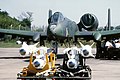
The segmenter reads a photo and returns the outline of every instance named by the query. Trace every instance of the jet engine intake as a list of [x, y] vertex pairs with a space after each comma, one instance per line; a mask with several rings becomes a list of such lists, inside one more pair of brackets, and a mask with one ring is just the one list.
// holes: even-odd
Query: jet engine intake
[[78, 24], [79, 29], [81, 32], [83, 28], [84, 29], [88, 31], [95, 31], [98, 27], [98, 23], [99, 25], [97, 17], [95, 15], [87, 13], [88, 14], [84, 14], [81, 18], [79, 23]]

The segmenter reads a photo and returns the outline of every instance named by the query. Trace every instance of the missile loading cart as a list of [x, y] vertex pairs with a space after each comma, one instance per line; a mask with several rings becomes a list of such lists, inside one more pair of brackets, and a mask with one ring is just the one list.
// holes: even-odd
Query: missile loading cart
[[[80, 54], [80, 52], [79, 48], [73, 47], [75, 48], [66, 48], [63, 53], [64, 53], [63, 62], [61, 66], [61, 64], [55, 65], [55, 54], [51, 52], [51, 53], [43, 55], [45, 56], [40, 56], [41, 53], [42, 55], [42, 50], [37, 52], [37, 54], [31, 54], [30, 58], [30, 62], [28, 67], [23, 68], [22, 72], [18, 73], [18, 75], [17, 79], [26, 80], [45, 80], [49, 79], [56, 80], [76, 80], [74, 79], [81, 80], [90, 80], [91, 78], [91, 70], [89, 66], [85, 64], [86, 59]], [[45, 62], [45, 64], [42, 64], [43, 60], [46, 59]], [[45, 58], [42, 57], [46, 56], [45, 57]], [[38, 63], [39, 61], [40, 63]], [[40, 59], [42, 60], [39, 60]]]

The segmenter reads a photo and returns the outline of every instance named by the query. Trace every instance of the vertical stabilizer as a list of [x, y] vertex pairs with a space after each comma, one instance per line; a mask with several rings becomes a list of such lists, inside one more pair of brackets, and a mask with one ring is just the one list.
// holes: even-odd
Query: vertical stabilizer
[[48, 15], [49, 19], [52, 15], [52, 10], [49, 10], [49, 17]]
[[107, 30], [110, 30], [111, 24], [111, 19], [110, 8], [108, 10], [108, 21]]

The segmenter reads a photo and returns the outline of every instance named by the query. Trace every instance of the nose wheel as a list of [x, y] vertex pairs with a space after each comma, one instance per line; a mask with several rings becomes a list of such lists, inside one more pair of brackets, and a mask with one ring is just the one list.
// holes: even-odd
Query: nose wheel
[[56, 56], [57, 55], [58, 49], [58, 45], [57, 41], [52, 41], [51, 43], [53, 51], [53, 54], [54, 52]]

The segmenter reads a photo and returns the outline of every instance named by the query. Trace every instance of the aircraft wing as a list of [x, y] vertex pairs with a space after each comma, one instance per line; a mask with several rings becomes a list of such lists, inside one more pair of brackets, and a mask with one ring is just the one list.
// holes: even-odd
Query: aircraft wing
[[101, 40], [105, 39], [110, 40], [116, 38], [120, 38], [120, 30], [108, 30], [106, 31], [84, 31], [78, 32], [75, 34], [75, 38], [78, 38], [86, 40]]
[[33, 41], [37, 41], [39, 37], [47, 37], [47, 33], [43, 32], [39, 32], [31, 31], [19, 30], [5, 29], [0, 29], [0, 34], [6, 34], [10, 35], [17, 36], [25, 38], [29, 38], [33, 40]]
[[106, 38], [107, 39], [109, 40], [115, 38], [120, 38], [120, 30], [118, 29], [114, 30], [112, 30], [102, 31], [98, 32], [101, 34], [102, 39]]
[[92, 31], [78, 31], [80, 32], [76, 32], [75, 35], [75, 39], [78, 38], [82, 39], [83, 40], [94, 40], [94, 35], [93, 37], [94, 32]]

